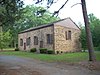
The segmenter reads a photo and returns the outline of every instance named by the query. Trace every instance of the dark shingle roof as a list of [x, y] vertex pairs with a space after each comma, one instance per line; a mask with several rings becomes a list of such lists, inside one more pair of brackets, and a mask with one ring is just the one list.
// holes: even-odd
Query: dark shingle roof
[[62, 19], [48, 24], [42, 25], [35, 27], [30, 28], [20, 32], [19, 34], [23, 33], [28, 32], [39, 29], [51, 26], [55, 25], [53, 24], [67, 19], [69, 19], [79, 28], [71, 19], [72, 18], [67, 17], [69, 18]]
[[58, 23], [57, 22], [65, 20], [66, 19], [60, 19], [62, 20], [58, 20], [54, 22], [48, 24], [42, 25], [35, 27], [30, 28], [23, 31], [19, 32], [19, 34], [31, 31], [36, 30], [42, 28], [48, 27], [54, 25], [54, 23]]

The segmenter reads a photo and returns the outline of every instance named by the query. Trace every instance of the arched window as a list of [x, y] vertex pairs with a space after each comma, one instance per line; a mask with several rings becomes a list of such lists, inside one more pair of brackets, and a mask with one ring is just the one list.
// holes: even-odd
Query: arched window
[[53, 34], [47, 34], [47, 44], [53, 44]]
[[20, 39], [20, 46], [23, 46], [23, 39]]
[[27, 46], [30, 45], [31, 42], [31, 38], [29, 36], [26, 40]]
[[34, 45], [38, 45], [38, 37], [36, 36], [34, 36]]

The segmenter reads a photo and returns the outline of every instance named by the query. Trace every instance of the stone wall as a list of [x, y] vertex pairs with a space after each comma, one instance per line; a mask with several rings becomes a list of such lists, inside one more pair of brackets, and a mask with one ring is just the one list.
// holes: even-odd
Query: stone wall
[[[35, 30], [28, 32], [22, 33], [18, 35], [19, 38], [18, 39], [19, 41], [18, 46], [20, 50], [24, 50], [24, 45], [22, 46], [20, 46], [20, 41], [21, 37], [23, 40], [23, 44], [26, 43], [26, 40], [29, 36], [31, 39], [31, 44], [28, 46], [26, 46], [26, 50], [30, 50], [32, 48], [37, 48], [37, 51], [40, 47], [40, 41], [43, 41], [43, 48], [47, 48], [53, 50], [53, 44], [47, 44], [47, 39], [46, 34], [53, 34], [53, 26], [48, 26], [50, 27], [47, 27]], [[38, 45], [34, 45], [34, 36], [37, 36], [38, 38]]]
[[[70, 28], [59, 25], [54, 25], [54, 37], [55, 41], [54, 39], [55, 47], [55, 54], [58, 50], [60, 52], [58, 53], [65, 52], [74, 52], [82, 50], [81, 49], [81, 44], [79, 40], [80, 30], [78, 29]], [[65, 31], [69, 31], [70, 29], [71, 33], [71, 40], [66, 40]]]

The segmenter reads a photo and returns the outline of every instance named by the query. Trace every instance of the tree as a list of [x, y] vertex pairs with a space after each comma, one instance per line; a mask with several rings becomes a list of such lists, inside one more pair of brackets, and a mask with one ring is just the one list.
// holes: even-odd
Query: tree
[[0, 33], [0, 49], [3, 50], [3, 48], [8, 47], [9, 44], [11, 40], [11, 36], [10, 31], [9, 29], [8, 31], [4, 33], [5, 32]]
[[14, 22], [17, 18], [18, 20], [19, 14], [19, 13], [23, 5], [23, 1], [19, 0], [0, 0], [0, 23], [1, 21], [0, 26], [9, 25], [13, 25]]
[[93, 38], [94, 47], [96, 47], [100, 46], [100, 37], [99, 39], [100, 35], [100, 19], [98, 19], [98, 18], [93, 15], [95, 14], [89, 14], [89, 18], [91, 30]]
[[[49, 11], [46, 11], [44, 14], [42, 14], [42, 16], [40, 15], [39, 14], [37, 15], [37, 12], [41, 10], [46, 10], [43, 7], [36, 7], [37, 6], [31, 5], [31, 6], [27, 6], [24, 8], [24, 10], [23, 10], [23, 18], [21, 18], [22, 23], [24, 25], [24, 27], [29, 28], [29, 27], [35, 27], [35, 26], [42, 25], [42, 24], [47, 24], [47, 23], [50, 23], [58, 19], [58, 18], [55, 17], [52, 17], [51, 13]], [[28, 27], [28, 26], [30, 26]]]
[[81, 0], [82, 6], [83, 15], [84, 19], [85, 27], [86, 32], [87, 44], [88, 49], [89, 53], [89, 61], [95, 61], [96, 60], [93, 47], [92, 36], [91, 34], [89, 20], [87, 14], [86, 5], [85, 0]]
[[[93, 15], [95, 14], [89, 14], [88, 16], [90, 24], [90, 27], [93, 39], [94, 46], [95, 50], [100, 50], [100, 19], [98, 19], [98, 18]], [[85, 27], [83, 26], [79, 27], [81, 28], [81, 37], [80, 35], [81, 39], [82, 47], [83, 49], [87, 49], [86, 42], [86, 38]]]
[[83, 26], [79, 29], [81, 29], [80, 42], [81, 40], [82, 47], [84, 51], [84, 53], [87, 48], [86, 39], [85, 27]]
[[18, 0], [0, 0], [0, 33], [8, 31], [8, 29], [11, 29], [14, 25], [16, 20], [17, 21], [20, 17], [20, 10], [22, 10], [23, 2], [24, 1]]

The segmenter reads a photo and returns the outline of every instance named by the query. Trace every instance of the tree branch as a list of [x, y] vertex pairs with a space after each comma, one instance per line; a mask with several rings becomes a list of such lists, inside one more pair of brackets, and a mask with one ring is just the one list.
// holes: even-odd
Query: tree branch
[[66, 4], [69, 0], [67, 0], [60, 8], [59, 10], [54, 12], [52, 16], [57, 15], [56, 18], [58, 16], [59, 12]]
[[73, 5], [72, 4], [71, 8], [79, 4], [83, 4], [81, 3], [77, 3]]

